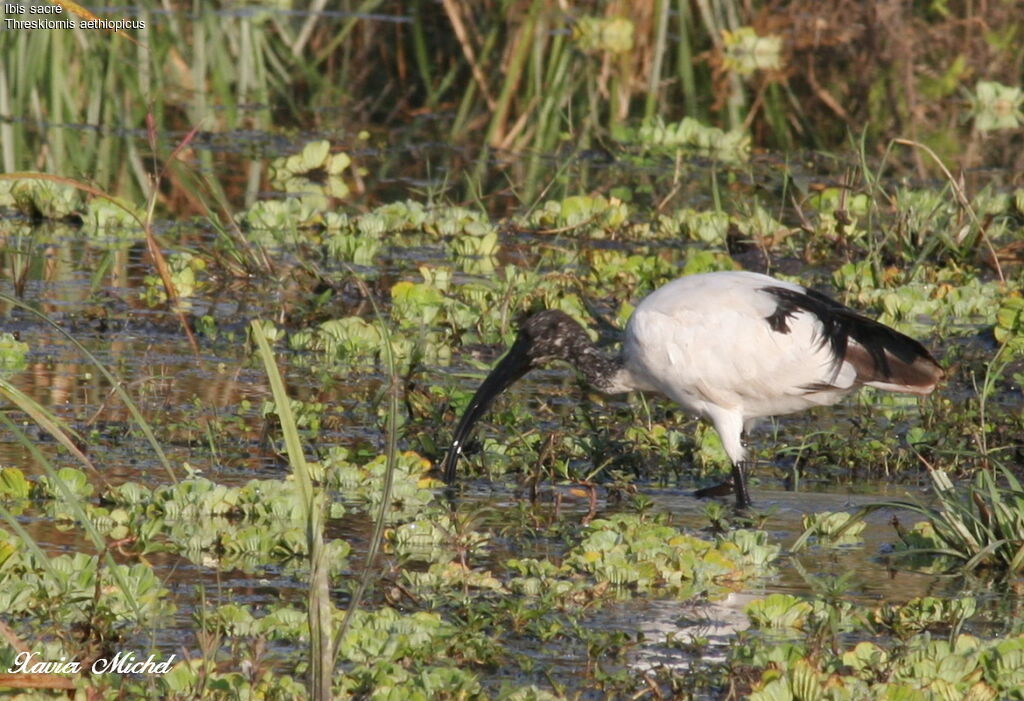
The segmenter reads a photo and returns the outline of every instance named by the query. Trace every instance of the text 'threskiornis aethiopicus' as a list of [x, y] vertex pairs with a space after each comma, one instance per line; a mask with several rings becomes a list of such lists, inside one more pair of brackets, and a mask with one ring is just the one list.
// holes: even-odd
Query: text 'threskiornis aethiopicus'
[[732, 464], [732, 486], [739, 509], [751, 505], [746, 486], [747, 455], [741, 434], [757, 418], [792, 413], [812, 407], [832, 405], [864, 384], [888, 391], [928, 395], [943, 377], [943, 370], [919, 342], [864, 316], [822, 294], [793, 283], [751, 272], [729, 271], [686, 276], [664, 285], [641, 301], [629, 319], [620, 353], [612, 358], [597, 348], [577, 321], [559, 310], [546, 310], [525, 319], [511, 348], [479, 387], [458, 424], [442, 470], [446, 483], [454, 482], [457, 461], [473, 427], [496, 396], [531, 369], [559, 359], [573, 364], [596, 390], [609, 394], [638, 390], [664, 394], [688, 410], [713, 422]]

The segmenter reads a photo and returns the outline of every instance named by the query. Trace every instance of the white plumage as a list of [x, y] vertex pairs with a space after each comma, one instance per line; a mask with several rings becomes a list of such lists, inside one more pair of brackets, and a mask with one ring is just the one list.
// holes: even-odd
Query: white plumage
[[610, 394], [635, 390], [659, 392], [713, 423], [733, 464], [733, 485], [740, 508], [749, 505], [744, 476], [747, 455], [741, 439], [744, 428], [757, 418], [795, 412], [815, 406], [830, 405], [865, 383], [885, 390], [928, 394], [942, 377], [942, 370], [920, 343], [803, 286], [755, 273], [736, 271], [687, 276], [668, 283], [642, 300], [629, 320], [620, 354], [613, 359], [603, 355], [590, 341], [582, 327], [564, 313], [552, 310], [536, 314], [525, 321], [514, 345], [480, 387], [463, 416], [446, 459], [445, 476], [450, 483], [454, 478], [455, 464], [474, 422], [482, 415], [494, 396], [535, 366], [558, 359], [571, 361], [597, 389]]

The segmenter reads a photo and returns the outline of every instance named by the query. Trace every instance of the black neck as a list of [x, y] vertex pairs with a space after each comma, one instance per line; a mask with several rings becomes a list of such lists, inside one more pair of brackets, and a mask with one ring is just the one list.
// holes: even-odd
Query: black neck
[[609, 356], [590, 342], [586, 347], [581, 348], [579, 354], [574, 358], [570, 360], [579, 370], [589, 384], [599, 391], [606, 392], [615, 385], [615, 379], [623, 365], [621, 355]]

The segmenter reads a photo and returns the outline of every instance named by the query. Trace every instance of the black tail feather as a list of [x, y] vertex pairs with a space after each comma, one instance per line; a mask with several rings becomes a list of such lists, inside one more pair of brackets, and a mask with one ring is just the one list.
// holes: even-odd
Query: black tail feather
[[928, 394], [943, 376], [943, 371], [928, 351], [921, 343], [878, 322], [863, 316], [825, 295], [809, 289], [803, 293], [780, 287], [764, 288], [779, 301], [779, 308], [768, 320], [774, 328], [785, 327], [785, 319], [799, 309], [814, 315], [822, 325], [822, 344], [828, 344], [835, 358], [849, 362], [856, 368], [859, 381], [864, 384], [877, 383], [888, 388]]

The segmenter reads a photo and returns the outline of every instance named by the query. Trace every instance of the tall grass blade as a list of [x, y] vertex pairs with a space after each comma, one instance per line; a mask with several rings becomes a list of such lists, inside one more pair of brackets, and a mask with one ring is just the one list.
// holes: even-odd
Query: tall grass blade
[[534, 32], [538, 14], [542, 0], [533, 0], [528, 13], [517, 34], [516, 42], [512, 49], [511, 57], [504, 73], [504, 80], [501, 92], [493, 110], [486, 138], [486, 144], [491, 147], [500, 147], [505, 139], [505, 128], [512, 97], [516, 92], [521, 80], [524, 66], [534, 41]]
[[648, 121], [652, 120], [656, 114], [660, 99], [660, 87], [663, 61], [667, 48], [667, 34], [669, 14], [670, 0], [657, 0], [655, 10], [657, 19], [655, 48], [649, 76], [645, 107], [644, 119]]
[[325, 557], [323, 534], [323, 495], [316, 490], [303, 450], [296, 423], [282, 377], [262, 327], [255, 319], [249, 327], [267, 373], [271, 387], [290, 465], [302, 497], [310, 566], [308, 604], [309, 644], [310, 660], [309, 691], [311, 698], [323, 701], [330, 701], [334, 656], [330, 632], [333, 607], [330, 599], [328, 569]]
[[0, 151], [3, 157], [2, 167], [7, 173], [16, 170], [16, 157], [14, 131], [11, 121], [12, 113], [11, 98], [5, 62], [0, 61]]

